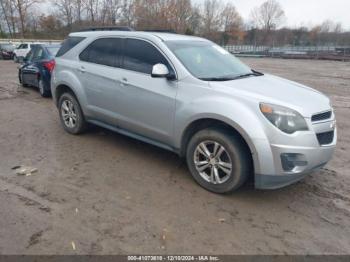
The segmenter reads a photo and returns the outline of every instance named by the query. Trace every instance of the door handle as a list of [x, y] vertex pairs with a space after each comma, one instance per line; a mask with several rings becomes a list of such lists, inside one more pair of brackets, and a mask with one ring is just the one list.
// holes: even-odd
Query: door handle
[[85, 73], [86, 71], [85, 67], [81, 67], [78, 69], [80, 71], [78, 72]]

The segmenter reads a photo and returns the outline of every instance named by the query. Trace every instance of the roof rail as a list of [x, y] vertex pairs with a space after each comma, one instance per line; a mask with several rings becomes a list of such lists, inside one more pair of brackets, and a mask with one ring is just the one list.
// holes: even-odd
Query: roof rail
[[124, 26], [104, 26], [100, 27], [93, 27], [85, 28], [77, 31], [75, 32], [80, 32], [97, 31], [133, 31], [135, 30], [130, 27]]
[[159, 29], [151, 30], [153, 29], [149, 29], [145, 30], [141, 30], [144, 32], [153, 32], [164, 33], [168, 33], [177, 34], [176, 31], [169, 29]]

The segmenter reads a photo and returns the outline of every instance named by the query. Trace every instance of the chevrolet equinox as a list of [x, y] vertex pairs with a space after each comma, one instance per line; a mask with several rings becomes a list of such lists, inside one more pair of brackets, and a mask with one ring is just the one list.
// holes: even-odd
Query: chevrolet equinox
[[254, 175], [255, 188], [264, 189], [275, 189], [294, 183], [313, 171], [320, 169], [329, 162], [335, 149], [337, 137], [335, 116], [329, 99], [319, 92], [306, 86], [281, 78], [252, 70], [227, 51], [214, 43], [202, 38], [167, 33], [130, 31], [96, 31], [72, 32], [64, 42], [56, 57], [56, 62], [51, 81], [51, 91], [59, 112], [60, 119], [64, 129], [70, 134], [81, 134], [85, 129], [88, 122], [175, 152], [186, 159], [190, 172], [197, 183], [208, 190], [217, 193], [227, 193], [236, 190], [246, 182], [250, 175]]

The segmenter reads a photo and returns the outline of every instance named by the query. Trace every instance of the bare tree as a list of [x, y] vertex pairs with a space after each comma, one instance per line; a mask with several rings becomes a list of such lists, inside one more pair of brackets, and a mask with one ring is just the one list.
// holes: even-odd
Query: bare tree
[[[8, 10], [7, 6], [8, 2], [7, 0], [0, 0], [0, 17], [1, 21], [5, 21], [10, 34], [12, 37], [12, 32], [10, 22], [8, 15]], [[1, 29], [1, 34], [2, 34], [4, 30], [2, 28], [2, 23], [0, 23]]]
[[74, 4], [73, 0], [57, 0], [55, 3], [56, 6], [60, 15], [61, 15], [65, 18], [63, 20], [69, 28], [71, 27], [73, 23], [74, 9]]
[[224, 31], [231, 31], [240, 30], [243, 26], [243, 19], [236, 9], [235, 6], [230, 3], [227, 3], [222, 12], [221, 15], [222, 22]]
[[15, 9], [19, 16], [21, 36], [24, 37], [26, 32], [26, 24], [28, 16], [29, 10], [33, 5], [37, 3], [42, 2], [41, 0], [12, 0], [14, 4]]
[[192, 5], [191, 15], [188, 22], [188, 27], [185, 33], [188, 34], [199, 34], [200, 29], [201, 25], [201, 9], [199, 5]]
[[135, 0], [123, 0], [121, 8], [121, 12], [120, 23], [127, 26], [132, 27], [135, 25]]
[[98, 16], [98, 13], [100, 4], [100, 0], [86, 0], [86, 7], [88, 14], [88, 16], [91, 22], [94, 23]]
[[172, 29], [180, 33], [184, 33], [188, 27], [188, 25], [192, 15], [192, 9], [191, 0], [172, 0], [168, 1], [168, 8], [166, 8], [166, 13], [167, 11], [166, 17], [169, 19], [168, 24], [171, 25]]
[[6, 23], [7, 29], [11, 37], [13, 36], [13, 35], [16, 31], [16, 19], [15, 14], [14, 5], [13, 1], [9, 0], [0, 0], [0, 17], [2, 17]]
[[72, 0], [73, 4], [73, 7], [74, 11], [73, 13], [75, 18], [76, 19], [74, 20], [78, 22], [79, 26], [82, 20], [82, 14], [85, 8], [86, 8], [86, 4], [85, 0]]
[[259, 7], [254, 8], [251, 13], [251, 18], [253, 23], [258, 27], [264, 30], [269, 31], [277, 29], [284, 21], [285, 19], [285, 14], [280, 3], [275, 0], [269, 0], [265, 2]]
[[134, 2], [135, 6], [134, 5], [135, 11], [135, 26], [140, 29], [144, 30], [149, 29], [165, 29], [169, 27], [167, 16], [166, 14], [167, 0], [138, 0]]
[[121, 0], [103, 0], [102, 3], [101, 16], [101, 20], [103, 24], [115, 25], [117, 21], [117, 19], [120, 14], [122, 10], [122, 5]]
[[237, 11], [235, 7], [235, 6], [230, 3], [227, 3], [224, 7], [222, 11], [220, 16], [222, 21], [223, 31], [224, 31], [222, 35], [221, 43], [225, 45], [232, 39], [233, 39], [237, 42], [238, 41], [242, 41], [244, 36], [242, 33], [243, 24], [243, 20], [239, 13]]
[[222, 8], [221, 2], [217, 0], [206, 0], [203, 5], [203, 8], [201, 16], [202, 22], [203, 28], [202, 26], [203, 35], [209, 37], [213, 33], [219, 31], [222, 25], [222, 21], [220, 16]]

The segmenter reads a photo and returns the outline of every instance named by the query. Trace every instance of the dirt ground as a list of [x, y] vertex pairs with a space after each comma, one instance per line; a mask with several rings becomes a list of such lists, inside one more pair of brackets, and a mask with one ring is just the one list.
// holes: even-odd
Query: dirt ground
[[[224, 196], [212, 194], [200, 188], [192, 179], [184, 163], [175, 154], [99, 128], [94, 128], [82, 136], [72, 136], [64, 132], [60, 125], [57, 112], [51, 100], [41, 98], [35, 89], [18, 87], [16, 65], [11, 61], [0, 61], [0, 254], [205, 254], [350, 254], [350, 63], [322, 61], [257, 59], [243, 59], [255, 69], [271, 73], [309, 85], [331, 96], [336, 111], [339, 133], [339, 142], [334, 158], [325, 168], [293, 186], [274, 191], [259, 191], [247, 186], [232, 195]], [[11, 168], [20, 165], [29, 165], [37, 168], [38, 172], [30, 176], [18, 176]]]

